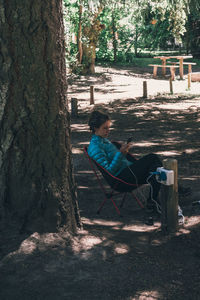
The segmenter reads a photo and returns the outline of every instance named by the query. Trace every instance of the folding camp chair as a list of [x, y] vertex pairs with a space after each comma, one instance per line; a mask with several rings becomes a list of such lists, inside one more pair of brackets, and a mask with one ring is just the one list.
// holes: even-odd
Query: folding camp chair
[[[144, 207], [143, 203], [139, 200], [133, 192], [133, 190], [137, 189], [140, 185], [136, 184], [132, 184], [125, 182], [125, 181], [114, 176], [110, 173], [93, 159], [89, 156], [87, 151], [87, 147], [84, 147], [84, 152], [86, 155], [89, 161], [91, 168], [93, 171], [96, 177], [100, 187], [105, 197], [99, 208], [97, 211], [98, 215], [99, 214], [105, 203], [109, 198], [112, 202], [119, 216], [120, 215], [121, 215], [120, 211], [115, 202], [113, 198], [115, 196], [121, 194], [123, 194], [123, 196], [120, 207], [122, 207], [125, 201], [125, 200], [127, 193], [131, 193], [133, 197], [141, 208], [145, 208]], [[110, 187], [112, 189], [108, 192], [104, 185], [102, 179], [100, 175], [97, 171], [97, 169], [99, 170], [103, 177]]]

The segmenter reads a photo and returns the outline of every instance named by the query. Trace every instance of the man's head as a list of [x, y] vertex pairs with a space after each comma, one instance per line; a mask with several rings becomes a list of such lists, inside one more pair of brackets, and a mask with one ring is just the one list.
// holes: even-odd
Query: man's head
[[98, 111], [93, 111], [90, 116], [88, 124], [92, 133], [93, 133], [99, 136], [104, 137], [104, 138], [108, 136], [111, 123], [110, 119], [108, 115], [102, 112]]

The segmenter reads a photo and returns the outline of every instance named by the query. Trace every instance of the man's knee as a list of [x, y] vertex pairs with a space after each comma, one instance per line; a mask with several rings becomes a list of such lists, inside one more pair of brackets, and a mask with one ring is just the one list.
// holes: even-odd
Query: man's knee
[[159, 166], [162, 166], [162, 162], [160, 158], [157, 154], [151, 153], [149, 155], [148, 153], [149, 159], [150, 159], [152, 163], [154, 163]]

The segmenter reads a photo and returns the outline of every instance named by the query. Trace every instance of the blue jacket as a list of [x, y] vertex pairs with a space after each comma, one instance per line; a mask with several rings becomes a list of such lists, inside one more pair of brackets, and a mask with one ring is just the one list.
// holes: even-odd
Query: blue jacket
[[91, 158], [92, 158], [104, 168], [113, 175], [116, 176], [120, 173], [123, 169], [132, 164], [132, 163], [127, 160], [123, 154], [119, 151], [115, 145], [111, 143], [108, 139], [104, 138], [101, 137], [94, 134], [91, 139], [90, 144], [88, 148], [88, 153]]

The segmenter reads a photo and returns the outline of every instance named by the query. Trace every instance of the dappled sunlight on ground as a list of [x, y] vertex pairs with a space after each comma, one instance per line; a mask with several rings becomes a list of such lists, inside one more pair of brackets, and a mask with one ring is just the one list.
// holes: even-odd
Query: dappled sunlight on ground
[[124, 244], [116, 244], [114, 248], [114, 253], [119, 254], [127, 254], [128, 253], [130, 249], [129, 249], [128, 245]]
[[154, 226], [148, 226], [144, 224], [140, 221], [135, 224], [135, 223], [127, 225], [122, 222], [110, 221], [103, 219], [92, 219], [84, 218], [83, 216], [82, 220], [84, 225], [99, 225], [105, 227], [110, 227], [114, 230], [126, 231], [145, 232], [150, 232], [154, 230], [159, 227], [160, 227], [160, 223], [155, 221]]
[[88, 131], [88, 125], [86, 124], [71, 124], [71, 129], [74, 130], [78, 130], [80, 132]]
[[100, 244], [101, 242], [102, 244], [103, 239], [101, 239], [92, 235], [90, 235], [87, 233], [86, 235], [78, 239], [73, 241], [72, 250], [73, 248], [74, 253], [78, 254], [83, 251], [85, 251], [91, 249], [95, 246]]
[[155, 291], [150, 290], [148, 291], [142, 291], [140, 292], [139, 290], [133, 298], [131, 297], [130, 296], [129, 300], [149, 300], [162, 299], [162, 296], [158, 291], [154, 290]]
[[122, 226], [123, 223], [118, 221], [107, 220], [103, 219], [90, 219], [83, 217], [82, 220], [83, 223], [86, 224], [92, 225], [96, 225], [111, 226], [111, 227], [116, 226]]
[[75, 154], [82, 154], [83, 152], [83, 150], [78, 148], [78, 149], [73, 147], [72, 149], [72, 153]]
[[140, 224], [138, 224], [126, 225], [121, 228], [120, 229], [120, 230], [127, 231], [145, 232], [152, 232], [156, 228], [160, 228], [160, 223], [155, 221], [153, 226], [147, 226], [143, 224], [140, 221]]
[[[69, 84], [69, 89], [68, 91], [69, 97], [78, 98], [80, 103], [80, 108], [84, 108], [84, 107], [89, 105], [90, 97], [90, 85], [94, 85], [94, 89], [95, 101], [96, 104], [113, 102], [117, 99], [123, 99], [139, 97], [143, 97], [143, 80], [147, 81], [148, 96], [155, 96], [161, 93], [170, 93], [169, 83], [169, 79], [164, 79], [160, 77], [157, 79], [152, 79], [152, 72], [151, 68], [147, 68], [149, 73], [147, 77], [145, 75], [136, 76], [134, 73], [134, 66], [132, 72], [125, 72], [121, 70], [113, 68], [104, 68], [97, 66], [96, 71], [100, 76], [93, 75], [93, 81], [88, 82], [88, 77], [81, 76], [74, 81], [73, 80], [73, 84]], [[178, 79], [173, 82], [173, 87], [174, 93], [195, 94], [200, 94], [200, 82], [192, 82], [190, 91], [188, 88], [188, 83], [186, 75], [183, 81]], [[80, 88], [80, 83], [83, 84], [85, 77], [85, 85]], [[179, 105], [175, 104], [173, 109]]]
[[[160, 216], [153, 215], [153, 226], [146, 226], [144, 213], [131, 198], [126, 199], [124, 206], [120, 210], [123, 217], [118, 216], [111, 202], [107, 201], [100, 215], [95, 214], [102, 200], [103, 196], [92, 173], [88, 173], [90, 167], [84, 155], [78, 152], [74, 153], [75, 165], [75, 176], [77, 181], [79, 196], [79, 202], [84, 231], [79, 238], [87, 244], [86, 249], [82, 246], [77, 251], [77, 256], [87, 262], [101, 259], [101, 267], [104, 263], [112, 265], [111, 272], [108, 281], [117, 289], [118, 285], [114, 279], [118, 275], [123, 282], [120, 286], [113, 299], [184, 299], [185, 295], [191, 295], [191, 289], [197, 296], [199, 289], [199, 281], [194, 274], [199, 274], [198, 260], [199, 256], [199, 250], [200, 206], [193, 207], [192, 202], [200, 200], [200, 175], [199, 171], [200, 157], [199, 121], [200, 117], [200, 96], [191, 95], [186, 89], [187, 81], [176, 80], [173, 84], [175, 93], [178, 84], [183, 93], [172, 95], [168, 94], [169, 82], [165, 80], [152, 80], [150, 75], [134, 74], [129, 78], [129, 71], [123, 70], [119, 77], [118, 70], [111, 69], [109, 79], [102, 84], [101, 79], [105, 79], [108, 74], [101, 78], [100, 74], [96, 79], [99, 85], [95, 92], [95, 105], [89, 105], [89, 98], [88, 85], [83, 86], [85, 95], [77, 93], [77, 98], [81, 97], [79, 109], [79, 118], [72, 120], [72, 140], [74, 149], [81, 149], [83, 145], [88, 145], [90, 138], [90, 132], [79, 130], [79, 123], [83, 129], [87, 124], [89, 115], [93, 108], [104, 110], [109, 113], [112, 120], [112, 128], [109, 139], [124, 142], [128, 137], [133, 137], [131, 152], [137, 158], [150, 152], [159, 154], [161, 159], [170, 158], [177, 158], [179, 182], [184, 186], [192, 186], [192, 195], [179, 197], [179, 203], [183, 211], [185, 223], [179, 226], [177, 232], [167, 235], [162, 231]], [[146, 99], [137, 96], [142, 96], [142, 83], [145, 78], [148, 82], [148, 90], [154, 89], [154, 94]], [[192, 84], [195, 92], [200, 94], [200, 83]], [[166, 93], [155, 96], [160, 89], [164, 91], [163, 82], [167, 88]], [[138, 193], [139, 200], [147, 197], [148, 190], [143, 195]], [[126, 78], [126, 83], [120, 82], [122, 75]], [[122, 289], [124, 297], [117, 297]], [[120, 199], [116, 199], [116, 204], [120, 206]], [[190, 288], [187, 289], [189, 282]], [[76, 80], [76, 84], [80, 85]]]
[[181, 153], [177, 151], [157, 151], [153, 152], [156, 153], [156, 154], [168, 157], [172, 157], [180, 155]]
[[[57, 233], [29, 233], [4, 236], [4, 242], [0, 246], [0, 273], [2, 277], [0, 283], [0, 299], [61, 299], [92, 300], [96, 299], [117, 300], [137, 300], [200, 299], [199, 289], [200, 229], [200, 205], [193, 206], [193, 201], [200, 201], [200, 144], [199, 131], [200, 109], [200, 97], [192, 97], [188, 91], [180, 95], [161, 94], [157, 97], [153, 96], [146, 99], [137, 96], [142, 94], [142, 83], [144, 79], [148, 81], [148, 88], [149, 92], [154, 89], [155, 94], [165, 86], [169, 90], [168, 81], [151, 79], [152, 74], [145, 71], [135, 75], [133, 70], [118, 70], [113, 68], [92, 76], [79, 78], [71, 84], [68, 97], [75, 96], [79, 99], [78, 113], [80, 117], [71, 119], [73, 164], [79, 204], [83, 226], [74, 237], [64, 230]], [[103, 195], [100, 190], [83, 151], [83, 146], [88, 146], [91, 135], [87, 124], [89, 115], [94, 106], [89, 104], [89, 94], [88, 90], [91, 83], [95, 86], [95, 107], [104, 109], [110, 114], [112, 121], [111, 140], [126, 141], [128, 137], [133, 137], [131, 152], [138, 158], [142, 155], [152, 152], [160, 155], [161, 159], [168, 157], [177, 158], [179, 182], [184, 186], [192, 187], [192, 193], [187, 196], [180, 196], [179, 200], [186, 222], [178, 228], [177, 232], [168, 234], [162, 231], [160, 215], [153, 214], [153, 226], [146, 225], [145, 213], [129, 195], [121, 209], [122, 217], [118, 216], [111, 201], [107, 201], [100, 214], [95, 213], [103, 199]], [[173, 83], [175, 91], [177, 83], [184, 92], [188, 82], [178, 80]], [[137, 191], [139, 199], [146, 199], [150, 187], [143, 191]], [[198, 92], [200, 82], [191, 86]], [[116, 198], [116, 204], [120, 205], [120, 199]], [[6, 296], [1, 298], [2, 290]]]

